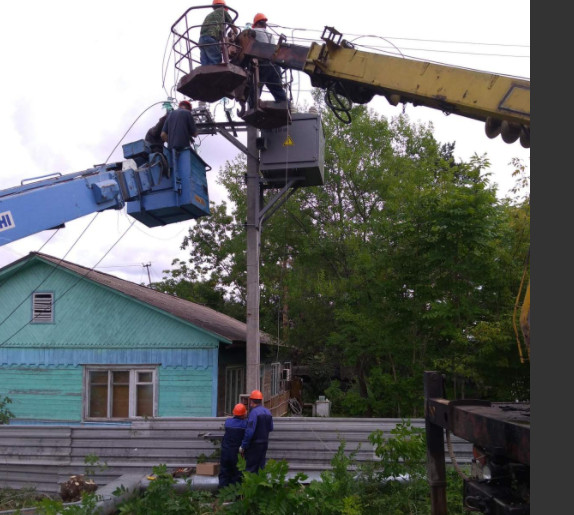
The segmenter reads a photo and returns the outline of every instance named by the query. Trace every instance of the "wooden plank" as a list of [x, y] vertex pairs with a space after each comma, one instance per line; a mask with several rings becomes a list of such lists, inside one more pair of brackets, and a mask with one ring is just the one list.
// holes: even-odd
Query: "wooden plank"
[[67, 464], [69, 461], [69, 456], [45, 456], [41, 458], [33, 455], [29, 456], [13, 455], [0, 455], [0, 464], [24, 464], [34, 466], [47, 466], [59, 463], [62, 464]]
[[102, 439], [84, 440], [78, 441], [74, 440], [72, 443], [72, 449], [90, 448], [91, 447], [98, 448], [103, 447], [111, 449], [125, 447], [152, 448], [188, 448], [213, 446], [209, 440], [195, 438], [179, 439], [155, 438], [128, 438], [124, 439], [120, 439], [106, 440]]
[[29, 447], [44, 447], [48, 446], [56, 448], [56, 447], [67, 448], [70, 446], [70, 439], [50, 438], [28, 438], [10, 437], [8, 438], [1, 438], [0, 443], [0, 449], [6, 448]]
[[35, 457], [44, 456], [59, 457], [67, 457], [69, 454], [69, 447], [60, 447], [56, 448], [48, 447], [32, 447], [4, 448], [0, 447], [0, 456], [14, 456], [24, 457], [28, 456]]
[[43, 434], [45, 438], [69, 438], [73, 429], [69, 427], [49, 426], [49, 431], [45, 431], [47, 426], [22, 426], [0, 425], [0, 438], [2, 441], [6, 438], [12, 437], [13, 438], [20, 438], [37, 437]]

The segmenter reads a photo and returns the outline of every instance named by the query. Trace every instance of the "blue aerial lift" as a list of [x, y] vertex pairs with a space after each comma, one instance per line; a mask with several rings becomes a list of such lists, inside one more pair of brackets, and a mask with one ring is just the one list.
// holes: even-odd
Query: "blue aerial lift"
[[0, 191], [0, 246], [44, 230], [62, 227], [67, 222], [92, 213], [112, 209], [120, 210], [126, 205], [128, 214], [149, 227], [160, 226], [210, 215], [206, 172], [211, 169], [192, 148], [171, 152], [166, 148], [160, 153], [151, 151], [149, 146], [143, 139], [123, 145], [123, 153], [126, 161], [99, 165], [83, 171], [64, 175], [57, 173], [25, 180], [18, 186]]

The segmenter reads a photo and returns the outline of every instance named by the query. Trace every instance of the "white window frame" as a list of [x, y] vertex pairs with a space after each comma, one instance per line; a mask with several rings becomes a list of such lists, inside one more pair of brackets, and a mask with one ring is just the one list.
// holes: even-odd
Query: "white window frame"
[[246, 385], [245, 372], [245, 366], [233, 365], [235, 366], [229, 366], [225, 368], [225, 402], [224, 413], [230, 416], [235, 405], [240, 402], [240, 395], [244, 393]]
[[[141, 384], [151, 384], [153, 388], [152, 399], [152, 417], [157, 417], [158, 405], [158, 376], [157, 365], [84, 365], [83, 392], [84, 420], [89, 421], [111, 421], [137, 419], [145, 419], [146, 416], [136, 416], [137, 400], [137, 386]], [[112, 372], [129, 372], [129, 398], [128, 417], [89, 417], [90, 399], [90, 372], [104, 372], [108, 371], [108, 377], [107, 406], [106, 410], [108, 414], [112, 413], [112, 400], [113, 396], [112, 379]], [[137, 381], [141, 372], [153, 374], [151, 383]]]
[[281, 393], [280, 381], [281, 377], [281, 363], [277, 362], [273, 362], [275, 363], [271, 363], [271, 396], [275, 396]]
[[54, 323], [54, 292], [39, 292], [33, 292], [32, 297], [32, 310], [31, 323], [36, 324], [50, 324]]
[[260, 363], [259, 372], [260, 375], [259, 380], [259, 389], [263, 394], [265, 399], [265, 394], [266, 392], [264, 391], [265, 387], [265, 368], [266, 368], [264, 363]]

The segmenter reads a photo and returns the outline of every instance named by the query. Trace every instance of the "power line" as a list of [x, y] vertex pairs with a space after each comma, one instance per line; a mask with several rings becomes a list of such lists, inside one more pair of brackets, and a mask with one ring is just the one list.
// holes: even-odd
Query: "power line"
[[[93, 267], [89, 268], [86, 273], [80, 276], [75, 283], [74, 283], [57, 298], [54, 300], [53, 305], [54, 305], [73, 289], [81, 281], [90, 273], [94, 271], [96, 267], [125, 236], [137, 220], [134, 219], [132, 223], [108, 250], [104, 254]], [[7, 343], [11, 339], [18, 334], [25, 328], [32, 323], [32, 319], [22, 326], [15, 332], [3, 341], [0, 343], [0, 347]], [[56, 271], [63, 258], [61, 258], [58, 264], [42, 282], [42, 284]], [[26, 299], [18, 306], [19, 308]], [[27, 298], [31, 297], [30, 293]], [[15, 311], [14, 310], [9, 316]], [[7, 317], [2, 323], [8, 318]]]
[[[113, 153], [138, 120], [152, 107], [159, 104], [163, 104], [163, 102], [155, 102], [146, 108], [134, 121], [118, 142], [106, 160], [106, 164]], [[100, 211], [98, 211], [66, 252], [59, 262], [63, 261], [87, 231], [88, 229], [100, 214]], [[134, 219], [130, 225], [113, 245], [106, 251], [102, 257], [88, 272], [95, 270], [96, 267], [123, 238], [133, 226], [136, 220]], [[0, 323], [0, 327], [33, 295], [30, 292]], [[28, 322], [7, 339], [0, 343], [0, 346], [4, 345], [5, 343], [31, 323], [32, 322]], [[36, 286], [35, 291], [57, 270], [58, 266], [57, 266]], [[41, 247], [38, 252], [40, 252], [59, 230], [59, 228]], [[72, 287], [64, 292], [65, 295], [74, 285]]]

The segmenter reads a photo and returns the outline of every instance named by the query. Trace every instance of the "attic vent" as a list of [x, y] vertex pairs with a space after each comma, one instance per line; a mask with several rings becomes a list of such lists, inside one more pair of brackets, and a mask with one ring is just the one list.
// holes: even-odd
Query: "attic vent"
[[32, 323], [53, 323], [53, 293], [33, 293], [33, 312]]

